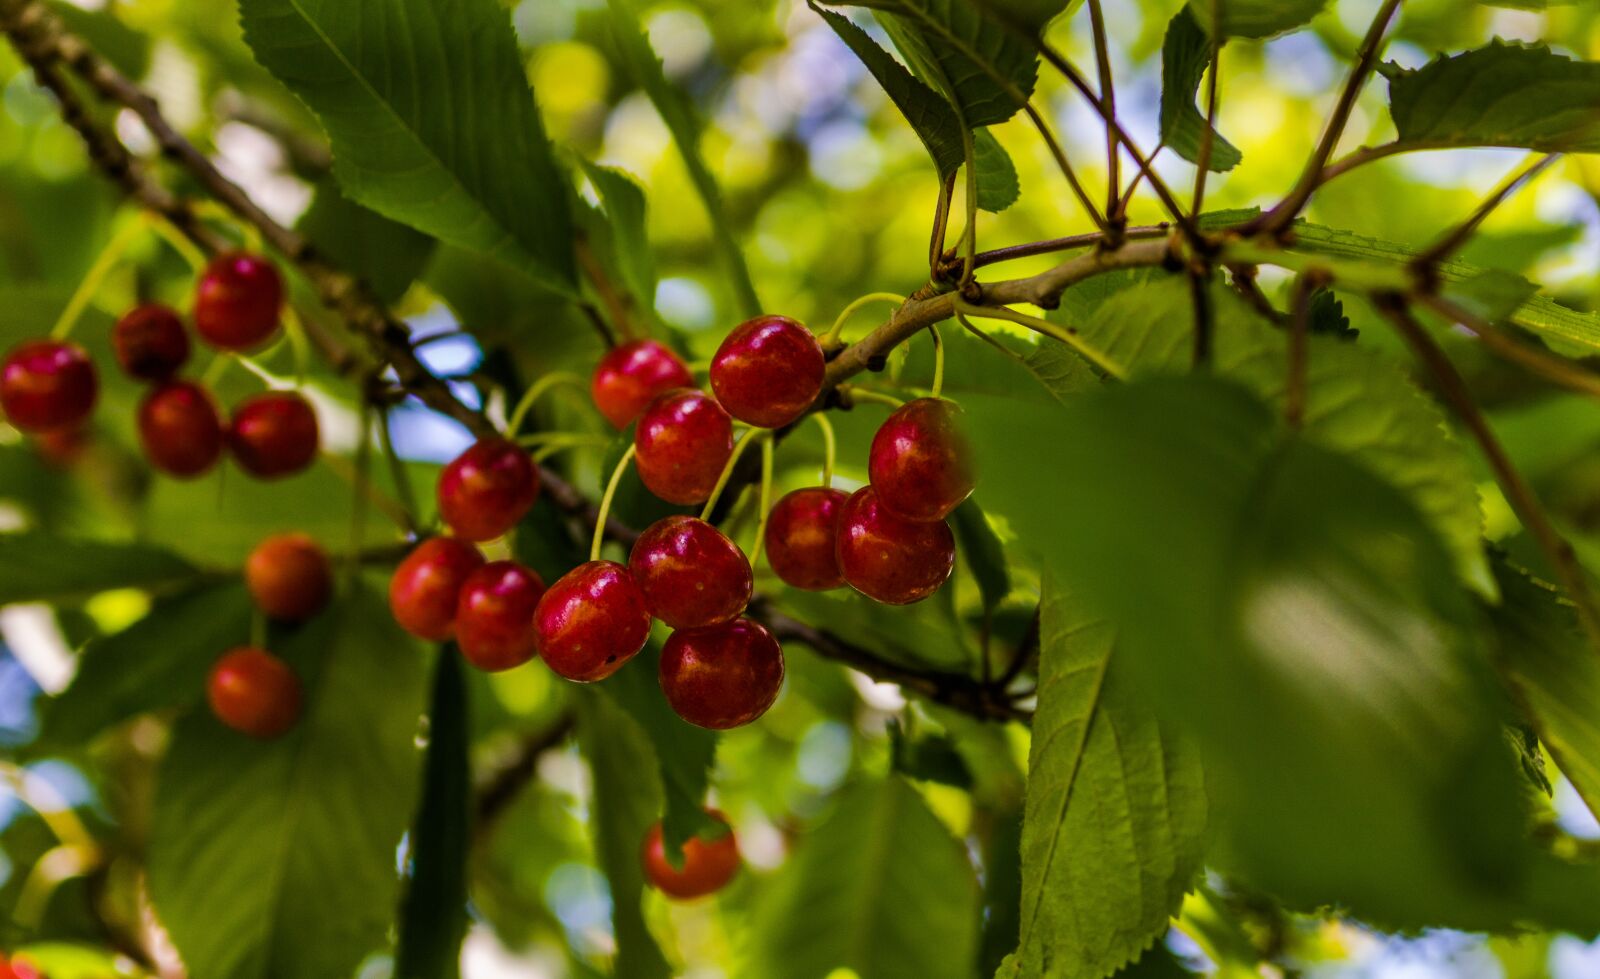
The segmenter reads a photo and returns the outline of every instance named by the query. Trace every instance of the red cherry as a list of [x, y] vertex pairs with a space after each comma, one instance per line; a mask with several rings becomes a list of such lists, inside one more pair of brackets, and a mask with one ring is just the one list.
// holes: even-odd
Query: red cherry
[[778, 696], [785, 670], [780, 645], [766, 628], [750, 619], [738, 619], [725, 624], [673, 632], [664, 645], [659, 667], [659, 682], [670, 705], [686, 722], [720, 731], [750, 723], [765, 713]]
[[161, 381], [169, 379], [187, 362], [190, 354], [190, 341], [178, 313], [169, 307], [158, 303], [144, 303], [127, 312], [114, 326], [112, 338], [116, 357], [123, 371], [131, 377], [142, 380]]
[[636, 462], [639, 476], [649, 491], [667, 502], [683, 505], [704, 503], [708, 498], [733, 451], [732, 420], [722, 406], [704, 392], [691, 389], [678, 389], [659, 396], [644, 412], [635, 431]]
[[274, 264], [264, 257], [241, 252], [218, 255], [207, 266], [199, 279], [193, 314], [196, 328], [203, 339], [212, 346], [226, 350], [247, 350], [259, 346], [278, 329], [284, 296], [283, 282]]
[[598, 410], [616, 428], [623, 429], [633, 422], [658, 395], [675, 388], [693, 386], [693, 378], [687, 367], [671, 350], [657, 341], [646, 339], [623, 344], [609, 351], [597, 366], [591, 380], [591, 396]]
[[782, 316], [771, 315], [754, 318], [735, 328], [724, 340], [710, 364], [709, 379], [717, 398], [732, 416], [753, 426], [776, 429], [797, 420], [816, 400], [822, 388], [826, 366], [824, 354], [815, 336], [799, 322]]
[[[735, 835], [731, 828], [722, 836], [709, 840], [693, 837], [683, 845], [683, 863], [681, 869], [673, 867], [666, 857], [661, 826], [659, 822], [648, 831], [642, 847], [642, 862], [646, 877], [652, 885], [670, 897], [682, 900], [711, 894], [727, 885], [740, 869], [740, 858]], [[727, 823], [722, 813], [709, 808], [708, 813], [720, 822]]]
[[287, 533], [267, 537], [254, 548], [245, 563], [245, 578], [248, 589], [257, 607], [270, 618], [292, 622], [305, 621], [315, 616], [327, 605], [333, 591], [333, 572], [328, 556], [312, 537], [302, 533]]
[[152, 465], [158, 469], [178, 478], [194, 478], [209, 470], [217, 461], [223, 450], [224, 433], [222, 420], [210, 395], [198, 385], [180, 380], [156, 386], [146, 397], [139, 408], [138, 425], [142, 445]]
[[44, 979], [43, 974], [27, 962], [13, 957], [8, 963], [0, 959], [0, 979]]
[[599, 681], [613, 674], [642, 649], [650, 633], [650, 616], [638, 587], [625, 567], [612, 561], [591, 561], [573, 569], [549, 587], [533, 612], [540, 656], [556, 674], [575, 681]]
[[536, 634], [534, 626], [534, 611], [546, 588], [537, 573], [513, 561], [496, 561], [481, 566], [467, 577], [460, 590], [456, 613], [456, 641], [463, 654], [475, 667], [488, 672], [507, 670], [527, 662], [536, 654]]
[[794, 491], [781, 498], [770, 511], [764, 541], [769, 564], [781, 580], [792, 587], [812, 591], [822, 591], [841, 587], [846, 583], [840, 572], [836, 552], [838, 513], [848, 496], [841, 491], [829, 488], [814, 487]]
[[97, 374], [88, 354], [76, 344], [46, 339], [33, 339], [21, 342], [9, 352], [0, 368], [0, 405], [11, 424], [19, 430], [33, 433], [77, 425], [87, 418], [94, 406], [98, 391]]
[[281, 659], [262, 649], [251, 647], [240, 647], [227, 652], [213, 667], [208, 678], [207, 695], [212, 711], [223, 724], [237, 731], [258, 739], [271, 739], [286, 733], [299, 718], [301, 703], [301, 686], [295, 674]]
[[514, 526], [532, 507], [538, 496], [540, 487], [537, 470], [526, 451], [505, 438], [489, 437], [480, 440], [451, 462], [440, 475], [437, 488], [440, 514], [457, 536], [470, 541], [486, 541], [499, 537]]
[[666, 517], [647, 528], [634, 544], [627, 564], [651, 614], [675, 629], [693, 628], [731, 621], [743, 612], [752, 595], [753, 577], [749, 561], [736, 544], [710, 524], [700, 519], [681, 515]]
[[316, 415], [309, 402], [297, 392], [280, 391], [262, 393], [249, 398], [236, 407], [229, 433], [229, 446], [240, 467], [260, 479], [280, 478], [302, 471], [315, 460], [319, 447], [319, 429]]
[[945, 399], [921, 398], [909, 402], [894, 411], [877, 431], [870, 449], [868, 473], [882, 505], [908, 519], [927, 522], [943, 520], [974, 491], [970, 446], [960, 426], [961, 407]]
[[954, 537], [947, 523], [910, 521], [893, 513], [881, 504], [874, 489], [869, 486], [855, 492], [840, 508], [836, 547], [838, 566], [843, 577], [854, 589], [880, 602], [893, 605], [911, 604], [931, 596], [949, 577], [953, 567], [955, 551]]
[[456, 538], [436, 537], [422, 542], [398, 566], [390, 582], [389, 596], [391, 611], [396, 621], [411, 634], [429, 641], [445, 641], [453, 636], [460, 592], [467, 578], [485, 562], [475, 545]]

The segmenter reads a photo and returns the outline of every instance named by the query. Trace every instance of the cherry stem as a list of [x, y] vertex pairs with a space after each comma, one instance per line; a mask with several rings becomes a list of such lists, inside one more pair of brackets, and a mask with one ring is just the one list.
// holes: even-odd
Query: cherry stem
[[518, 445], [527, 448], [547, 446], [572, 447], [609, 445], [611, 441], [604, 436], [573, 432], [541, 432], [516, 437], [515, 441]]
[[536, 464], [541, 463], [559, 453], [605, 443], [572, 442], [564, 442], [543, 445], [532, 452], [532, 457]]
[[284, 308], [282, 316], [286, 334], [292, 347], [296, 381], [296, 386], [303, 386], [307, 375], [311, 350], [304, 326], [298, 312], [291, 304]]
[[507, 429], [507, 436], [515, 438], [532, 407], [539, 397], [558, 386], [565, 384], [586, 390], [586, 384], [582, 378], [572, 372], [553, 372], [543, 376], [526, 390], [516, 406], [508, 422]]
[[407, 531], [415, 536], [419, 532], [416, 516], [418, 510], [416, 496], [409, 472], [394, 446], [391, 429], [393, 414], [390, 410], [377, 409], [379, 413], [377, 432], [381, 449], [388, 464]]
[[836, 441], [834, 428], [824, 412], [815, 412], [811, 416], [816, 422], [821, 431], [824, 442], [824, 460], [822, 472], [822, 484], [824, 488], [832, 489], [833, 473], [836, 456]]
[[759, 516], [755, 542], [750, 552], [750, 564], [753, 572], [761, 556], [770, 513], [774, 466], [774, 446], [771, 438], [763, 440], [762, 451], [762, 474], [760, 491]]
[[1119, 365], [1085, 342], [1073, 332], [1041, 318], [1020, 313], [1007, 307], [978, 307], [967, 303], [958, 296], [955, 300], [955, 308], [969, 315], [1012, 322], [1022, 325], [1064, 343], [1086, 360], [1107, 374], [1119, 380], [1126, 380], [1126, 371]]
[[929, 327], [934, 345], [934, 372], [931, 391], [931, 396], [936, 399], [940, 397], [943, 385], [945, 368], [945, 349], [941, 334], [936, 324]]
[[252, 253], [264, 253], [263, 232], [251, 221], [243, 220], [231, 209], [217, 201], [207, 199], [194, 203], [193, 212], [199, 217], [216, 221], [238, 231], [244, 239], [244, 247]]
[[201, 377], [201, 385], [209, 389], [214, 387], [219, 379], [225, 374], [233, 359], [232, 355], [225, 351], [218, 351], [214, 355]]
[[134, 220], [126, 223], [111, 239], [98, 256], [72, 295], [49, 334], [51, 339], [62, 340], [68, 337], [87, 306], [103, 285], [105, 280], [114, 269], [134, 239], [145, 230], [146, 224], [140, 220]]
[[590, 561], [596, 561], [600, 559], [605, 536], [608, 515], [622, 477], [628, 465], [634, 458], [636, 451], [636, 445], [630, 445], [613, 470], [599, 505], [590, 552]]
[[152, 212], [145, 212], [149, 227], [160, 239], [181, 256], [194, 272], [199, 273], [207, 263], [204, 253], [198, 248], [173, 225], [167, 219]]
[[890, 395], [853, 385], [841, 385], [839, 390], [853, 402], [866, 402], [882, 404], [894, 408], [902, 407], [905, 402]]
[[906, 297], [888, 292], [875, 292], [861, 296], [847, 305], [837, 318], [824, 339], [825, 344], [837, 343], [847, 319], [855, 312], [872, 302], [881, 301], [900, 306], [907, 302]]
[[1026, 359], [1015, 351], [1002, 344], [991, 335], [973, 323], [964, 312], [956, 310], [955, 317], [961, 326], [1003, 355], [1020, 364], [1026, 365]]
[[720, 474], [702, 511], [700, 520], [709, 521], [720, 498], [731, 478], [732, 474], [744, 451], [756, 438], [770, 435], [770, 429], [749, 428], [740, 438]]

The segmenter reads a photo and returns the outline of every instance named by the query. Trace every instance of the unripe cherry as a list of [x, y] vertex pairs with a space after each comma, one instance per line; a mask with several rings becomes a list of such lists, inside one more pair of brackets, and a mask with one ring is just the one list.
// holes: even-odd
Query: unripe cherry
[[290, 391], [273, 391], [252, 396], [236, 407], [229, 430], [229, 446], [239, 467], [257, 478], [274, 479], [292, 475], [305, 469], [315, 460], [319, 447], [319, 429], [316, 415], [309, 402], [300, 394]]
[[[641, 859], [646, 878], [655, 887], [671, 898], [683, 900], [704, 896], [720, 890], [736, 876], [740, 867], [740, 858], [735, 834], [730, 827], [724, 835], [708, 841], [695, 837], [685, 842], [682, 849], [683, 863], [682, 868], [676, 868], [667, 860], [661, 826], [658, 821], [648, 832], [642, 846]], [[720, 822], [727, 823], [722, 813], [709, 808], [708, 813]]]
[[163, 381], [172, 377], [188, 360], [190, 353], [190, 341], [179, 314], [169, 307], [158, 303], [143, 303], [126, 313], [114, 326], [112, 338], [117, 360], [124, 373], [137, 380]]
[[93, 409], [98, 393], [97, 373], [86, 351], [76, 344], [48, 339], [24, 340], [12, 348], [0, 365], [0, 406], [10, 424], [21, 431], [35, 433], [77, 425], [86, 419]]
[[744, 611], [753, 591], [753, 575], [748, 559], [735, 543], [710, 524], [697, 518], [682, 515], [663, 518], [646, 529], [634, 544], [627, 564], [651, 614], [675, 629], [692, 628], [730, 622]]
[[286, 663], [265, 650], [253, 647], [239, 647], [228, 652], [215, 663], [208, 677], [207, 698], [213, 713], [224, 725], [254, 738], [271, 739], [286, 733], [299, 718], [301, 703], [301, 687], [298, 679]]
[[245, 580], [254, 603], [269, 618], [298, 623], [312, 618], [325, 608], [333, 592], [333, 572], [328, 556], [318, 543], [307, 534], [295, 532], [275, 535], [263, 539], [252, 551], [245, 564]]
[[540, 488], [538, 472], [527, 452], [513, 442], [499, 437], [488, 437], [478, 441], [445, 467], [439, 478], [437, 491], [440, 515], [456, 535], [469, 541], [488, 541], [503, 535], [520, 521], [536, 502]]
[[732, 421], [727, 412], [710, 396], [700, 390], [678, 389], [659, 396], [642, 414], [635, 432], [636, 464], [640, 479], [653, 494], [668, 502], [683, 505], [704, 503], [709, 497], [733, 451]]
[[659, 667], [659, 683], [672, 709], [687, 722], [709, 729], [723, 730], [747, 724], [762, 716], [778, 697], [785, 670], [780, 644], [764, 626], [747, 618], [705, 628], [676, 630], [664, 645]]
[[949, 577], [954, 565], [955, 547], [953, 534], [946, 523], [910, 521], [884, 508], [871, 486], [860, 489], [849, 498], [840, 510], [836, 548], [839, 569], [847, 583], [866, 596], [885, 604], [904, 605], [930, 597]]
[[815, 402], [822, 388], [826, 366], [824, 354], [816, 337], [801, 323], [783, 316], [769, 315], [758, 317], [739, 325], [725, 338], [710, 364], [709, 379], [718, 400], [733, 417], [757, 427], [778, 428], [797, 420]]
[[213, 467], [223, 452], [224, 427], [215, 404], [208, 392], [196, 384], [182, 381], [172, 381], [155, 387], [141, 403], [138, 415], [138, 429], [145, 454], [154, 467], [177, 478], [196, 478]]
[[455, 621], [461, 589], [470, 574], [484, 564], [484, 557], [473, 544], [453, 537], [436, 537], [421, 542], [399, 565], [390, 581], [389, 598], [391, 611], [396, 621], [407, 631], [420, 638], [431, 641], [445, 641], [455, 634]]
[[971, 448], [960, 426], [961, 408], [953, 402], [937, 398], [921, 398], [909, 402], [894, 411], [880, 427], [871, 444], [868, 473], [881, 505], [908, 519], [927, 522], [942, 520], [970, 496], [975, 486], [971, 458]]
[[623, 429], [633, 422], [658, 395], [675, 388], [693, 386], [693, 377], [680, 358], [664, 345], [654, 340], [644, 339], [621, 344], [610, 351], [598, 363], [591, 380], [591, 396], [598, 410], [616, 428]]
[[793, 491], [779, 500], [769, 513], [764, 545], [769, 564], [780, 579], [792, 587], [810, 591], [822, 591], [840, 587], [846, 584], [839, 568], [836, 550], [838, 514], [848, 496], [841, 491], [829, 488], [813, 487]]
[[210, 345], [223, 350], [240, 351], [256, 348], [272, 336], [279, 327], [284, 295], [283, 283], [275, 265], [265, 257], [242, 252], [231, 252], [216, 256], [206, 267], [198, 280], [193, 316], [197, 332]]
[[528, 662], [537, 652], [534, 612], [546, 588], [538, 573], [513, 561], [495, 561], [481, 566], [466, 578], [460, 590], [456, 614], [456, 642], [464, 657], [478, 669], [491, 672], [507, 670]]
[[613, 674], [644, 647], [650, 632], [650, 616], [641, 593], [625, 566], [609, 561], [591, 561], [573, 569], [550, 586], [538, 603], [534, 615], [539, 655], [554, 673], [574, 681], [599, 681]]

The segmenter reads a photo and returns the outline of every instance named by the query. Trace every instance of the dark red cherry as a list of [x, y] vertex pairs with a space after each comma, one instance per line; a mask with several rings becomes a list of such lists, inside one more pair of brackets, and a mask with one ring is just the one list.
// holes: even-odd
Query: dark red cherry
[[664, 645], [659, 667], [659, 681], [668, 702], [681, 718], [700, 727], [722, 730], [748, 724], [764, 714], [778, 696], [786, 668], [778, 641], [760, 623], [741, 618], [724, 624], [675, 631]]
[[435, 537], [422, 542], [398, 566], [390, 582], [389, 595], [391, 611], [396, 621], [409, 632], [425, 640], [444, 641], [454, 635], [460, 590], [471, 573], [484, 564], [484, 558], [473, 544], [451, 537]]
[[495, 672], [510, 669], [526, 662], [536, 654], [535, 609], [545, 590], [544, 582], [537, 573], [513, 561], [495, 561], [482, 566], [468, 575], [460, 590], [456, 614], [456, 642], [467, 660], [481, 670]]
[[208, 344], [224, 350], [248, 350], [259, 346], [274, 334], [279, 327], [284, 295], [283, 282], [275, 265], [265, 257], [241, 252], [232, 252], [217, 256], [207, 265], [198, 282], [193, 315], [197, 331]]
[[[642, 846], [642, 866], [650, 883], [669, 897], [681, 900], [696, 898], [716, 892], [728, 884], [740, 869], [740, 857], [735, 835], [730, 827], [724, 835], [711, 840], [691, 838], [682, 847], [683, 863], [681, 868], [673, 867], [666, 857], [661, 825], [658, 821], [647, 834]], [[720, 811], [708, 809], [707, 813], [726, 825], [726, 819]]]
[[893, 513], [883, 506], [870, 485], [855, 492], [840, 508], [836, 547], [838, 567], [846, 582], [863, 594], [885, 604], [900, 605], [915, 603], [933, 594], [950, 576], [954, 563], [955, 547], [953, 534], [946, 523], [910, 521]]
[[33, 339], [21, 342], [8, 353], [0, 367], [0, 405], [10, 423], [21, 431], [33, 433], [77, 425], [88, 417], [94, 406], [98, 391], [97, 373], [86, 352], [76, 344], [46, 339]]
[[836, 552], [838, 513], [848, 496], [841, 491], [829, 488], [814, 487], [794, 491], [781, 498], [770, 511], [764, 541], [769, 564], [781, 580], [792, 587], [812, 591], [822, 591], [841, 587], [846, 583], [840, 572]]
[[637, 538], [627, 564], [651, 614], [675, 629], [692, 628], [731, 621], [744, 611], [753, 590], [753, 573], [747, 558], [737, 545], [709, 523], [690, 516], [669, 516], [651, 525]]
[[478, 441], [445, 467], [438, 480], [438, 501], [440, 514], [457, 536], [470, 541], [486, 541], [499, 537], [516, 525], [535, 503], [540, 489], [537, 470], [527, 452], [509, 440], [490, 436]]
[[629, 342], [612, 349], [597, 365], [591, 380], [591, 395], [598, 410], [616, 428], [623, 429], [633, 422], [658, 395], [675, 388], [693, 386], [693, 377], [680, 358], [660, 342], [644, 339]]
[[189, 338], [178, 313], [169, 307], [158, 303], [144, 303], [129, 311], [115, 324], [112, 337], [116, 357], [124, 373], [138, 380], [161, 381], [169, 379], [187, 362], [190, 354]]
[[972, 493], [974, 486], [970, 447], [960, 425], [961, 407], [945, 399], [921, 398], [909, 402], [894, 411], [880, 427], [871, 444], [868, 475], [882, 505], [908, 519], [927, 522], [943, 520]]
[[308, 467], [316, 458], [319, 447], [319, 429], [316, 415], [309, 402], [296, 392], [276, 391], [255, 395], [236, 407], [229, 432], [229, 446], [236, 461], [242, 469], [260, 479], [276, 479], [297, 473]]
[[327, 605], [333, 590], [333, 572], [328, 556], [316, 541], [304, 533], [285, 533], [264, 538], [252, 551], [245, 564], [245, 578], [248, 589], [257, 607], [270, 618], [293, 622], [304, 621], [315, 616]]
[[636, 463], [640, 479], [651, 492], [667, 502], [683, 505], [698, 504], [707, 500], [733, 451], [732, 421], [727, 412], [709, 395], [699, 390], [678, 389], [659, 396], [642, 414], [635, 432]]
[[207, 687], [208, 702], [215, 716], [226, 726], [254, 738], [271, 739], [286, 733], [299, 718], [301, 703], [301, 686], [293, 671], [281, 659], [262, 649], [251, 647], [239, 647], [230, 651], [217, 661], [210, 672]]
[[578, 566], [551, 585], [539, 602], [534, 614], [539, 655], [556, 674], [575, 681], [598, 681], [611, 675], [642, 649], [650, 633], [650, 616], [638, 587], [625, 567], [612, 561], [592, 561]]
[[138, 425], [142, 446], [154, 468], [178, 478], [194, 478], [208, 471], [223, 453], [224, 427], [214, 402], [208, 392], [196, 384], [174, 380], [155, 387], [146, 397], [139, 408]]
[[824, 381], [825, 358], [818, 340], [803, 324], [784, 316], [767, 315], [750, 320], [736, 327], [724, 340], [712, 360], [709, 373], [711, 386], [719, 401], [733, 417], [757, 427], [778, 428], [795, 421], [816, 401]]

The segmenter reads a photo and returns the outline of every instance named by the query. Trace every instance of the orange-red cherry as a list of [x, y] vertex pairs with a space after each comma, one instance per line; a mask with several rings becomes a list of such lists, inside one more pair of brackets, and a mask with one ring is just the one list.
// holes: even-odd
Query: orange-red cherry
[[709, 497], [733, 451], [732, 418], [717, 401], [701, 390], [678, 389], [659, 396], [642, 414], [635, 432], [636, 464], [640, 479], [653, 494], [668, 502], [683, 505], [703, 503]]
[[213, 467], [222, 454], [224, 443], [224, 427], [213, 399], [203, 388], [190, 382], [172, 381], [155, 387], [141, 403], [138, 414], [138, 427], [142, 446], [148, 459], [155, 468], [175, 477], [185, 479], [198, 477]]
[[315, 460], [319, 447], [319, 429], [316, 415], [310, 403], [300, 394], [289, 391], [274, 391], [255, 395], [236, 407], [229, 432], [229, 445], [236, 462], [248, 473], [262, 479], [282, 478], [304, 470]]
[[669, 704], [685, 721], [707, 729], [724, 730], [748, 724], [763, 715], [777, 698], [785, 674], [784, 660], [779, 643], [763, 625], [743, 617], [724, 624], [675, 631], [664, 645], [659, 666], [659, 682]]
[[710, 365], [709, 380], [718, 400], [734, 418], [758, 427], [779, 428], [796, 420], [815, 402], [821, 390], [825, 372], [825, 356], [817, 339], [803, 324], [784, 316], [768, 315], [754, 318], [736, 327], [722, 342]]
[[954, 565], [955, 547], [953, 535], [947, 523], [911, 521], [884, 508], [870, 485], [849, 496], [840, 510], [836, 544], [837, 563], [844, 580], [862, 594], [882, 603], [901, 606], [930, 597], [949, 577]]
[[551, 670], [567, 679], [586, 682], [601, 680], [613, 674], [642, 649], [649, 637], [651, 619], [643, 597], [626, 567], [611, 561], [591, 561], [573, 569], [550, 586], [539, 602], [534, 613], [538, 653]]
[[[661, 824], [657, 823], [647, 834], [642, 846], [642, 864], [648, 881], [667, 896], [679, 900], [686, 900], [711, 894], [723, 888], [737, 875], [741, 863], [735, 834], [730, 827], [724, 835], [711, 840], [695, 837], [687, 841], [682, 848], [683, 862], [681, 868], [672, 866], [666, 857]], [[716, 809], [707, 809], [708, 814], [726, 825], [726, 818]]]
[[301, 700], [300, 682], [288, 665], [267, 651], [253, 647], [240, 647], [230, 651], [217, 661], [209, 675], [207, 687], [208, 702], [214, 714], [224, 725], [254, 738], [269, 739], [279, 737], [293, 727], [300, 714]]
[[98, 393], [97, 373], [86, 351], [76, 344], [46, 339], [24, 340], [13, 348], [0, 365], [0, 405], [11, 425], [24, 432], [36, 433], [77, 425], [86, 419], [93, 409]]
[[285, 288], [276, 266], [266, 257], [242, 252], [231, 252], [217, 256], [206, 267], [198, 281], [193, 314], [196, 330], [209, 345], [224, 350], [239, 351], [257, 348], [273, 335], [279, 327]]
[[268, 617], [282, 621], [299, 622], [312, 618], [326, 607], [333, 593], [333, 572], [328, 556], [318, 543], [307, 534], [295, 532], [275, 535], [263, 539], [252, 551], [245, 564], [245, 582], [255, 604]]
[[476, 668], [490, 672], [507, 670], [528, 662], [537, 652], [534, 612], [545, 590], [544, 582], [536, 572], [514, 561], [494, 561], [479, 567], [466, 578], [460, 590], [456, 613], [456, 642], [465, 658]]
[[972, 494], [975, 485], [970, 446], [960, 425], [961, 408], [949, 400], [922, 397], [909, 402], [892, 412], [876, 433], [869, 453], [869, 476], [881, 504], [901, 516], [923, 522], [941, 521]]
[[623, 429], [633, 422], [658, 395], [675, 388], [693, 386], [693, 377], [681, 359], [667, 347], [655, 340], [643, 339], [622, 344], [609, 351], [598, 364], [591, 379], [591, 396], [598, 410], [616, 428]]
[[821, 591], [841, 587], [846, 583], [839, 569], [836, 548], [838, 514], [848, 496], [841, 491], [829, 488], [813, 487], [794, 491], [781, 498], [770, 511], [764, 542], [769, 565], [782, 581], [793, 587], [810, 591]]
[[421, 542], [399, 565], [390, 581], [389, 596], [391, 612], [401, 627], [417, 637], [431, 641], [443, 641], [454, 636], [460, 591], [468, 577], [485, 563], [483, 556], [473, 544], [453, 537], [436, 537]]
[[189, 337], [177, 312], [161, 303], [144, 303], [127, 312], [114, 326], [112, 337], [115, 354], [121, 369], [132, 378], [150, 381], [163, 381], [172, 377], [188, 360], [190, 353]]
[[513, 442], [499, 437], [488, 437], [478, 441], [445, 467], [438, 480], [438, 501], [440, 514], [456, 535], [470, 541], [488, 541], [503, 535], [525, 516], [537, 499], [540, 488], [537, 470], [527, 452]]
[[631, 550], [628, 566], [651, 614], [675, 629], [692, 628], [728, 622], [743, 613], [753, 591], [753, 576], [749, 561], [737, 545], [712, 525], [697, 518], [679, 515], [666, 517], [653, 524], [642, 533]]
[[0, 958], [0, 979], [45, 979], [44, 975], [28, 962], [17, 958], [13, 958], [8, 962]]

